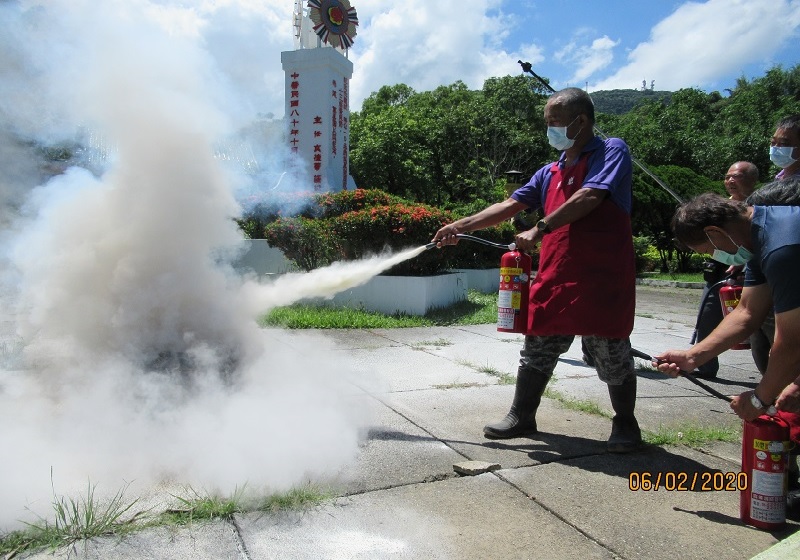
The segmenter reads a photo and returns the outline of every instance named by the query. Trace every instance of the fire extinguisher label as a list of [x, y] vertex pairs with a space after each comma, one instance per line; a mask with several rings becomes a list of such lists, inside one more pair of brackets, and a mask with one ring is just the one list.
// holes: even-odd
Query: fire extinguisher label
[[505, 329], [514, 329], [515, 314], [513, 309], [507, 308], [498, 308], [498, 314], [497, 327]]
[[498, 294], [498, 308], [509, 308], [513, 307], [512, 304], [513, 296], [513, 292], [509, 290], [500, 290]]
[[786, 499], [784, 495], [784, 488], [785, 480], [784, 473], [771, 473], [754, 469], [752, 473], [752, 483], [750, 505], [750, 518], [756, 521], [779, 524], [785, 522], [786, 516]]
[[783, 497], [784, 472], [770, 472], [754, 469], [752, 475], [752, 484], [751, 488], [754, 496], [758, 495], [762, 499], [767, 499], [771, 497]]

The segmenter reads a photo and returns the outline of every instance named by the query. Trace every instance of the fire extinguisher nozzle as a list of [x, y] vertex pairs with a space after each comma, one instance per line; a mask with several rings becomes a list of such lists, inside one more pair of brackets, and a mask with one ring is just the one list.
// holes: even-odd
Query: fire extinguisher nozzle
[[432, 242], [425, 245], [425, 250], [428, 250], [436, 247], [437, 246], [437, 242]]

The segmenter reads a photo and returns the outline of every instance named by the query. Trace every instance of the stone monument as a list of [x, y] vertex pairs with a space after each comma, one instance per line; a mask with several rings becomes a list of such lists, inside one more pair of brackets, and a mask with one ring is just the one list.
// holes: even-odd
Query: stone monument
[[349, 172], [349, 81], [352, 76], [353, 65], [347, 57], [347, 51], [353, 43], [358, 23], [356, 11], [347, 0], [309, 0], [304, 8], [304, 0], [295, 0], [293, 23], [296, 50], [282, 52], [281, 59], [285, 77], [285, 105], [286, 141], [292, 160], [290, 167], [301, 185], [308, 181], [315, 191], [331, 191], [355, 189], [355, 183]]

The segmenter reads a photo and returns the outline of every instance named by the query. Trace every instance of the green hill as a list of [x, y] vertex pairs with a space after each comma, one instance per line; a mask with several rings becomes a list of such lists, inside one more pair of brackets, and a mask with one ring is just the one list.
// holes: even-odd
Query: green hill
[[596, 111], [600, 113], [613, 114], [620, 115], [628, 112], [639, 104], [646, 101], [659, 100], [669, 103], [672, 93], [668, 91], [639, 90], [627, 89], [598, 91], [590, 93], [594, 103]]

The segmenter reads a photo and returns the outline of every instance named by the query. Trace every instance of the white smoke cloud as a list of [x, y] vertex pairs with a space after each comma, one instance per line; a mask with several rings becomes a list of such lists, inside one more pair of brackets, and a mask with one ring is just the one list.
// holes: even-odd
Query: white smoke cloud
[[[234, 195], [246, 175], [215, 158], [217, 143], [236, 133], [256, 107], [260, 82], [253, 62], [234, 69], [236, 32], [225, 27], [239, 22], [231, 2], [225, 17], [211, 23], [201, 4], [195, 11], [146, 0], [52, 0], [1, 3], [0, 129], [17, 147], [3, 149], [1, 166], [15, 169], [1, 174], [8, 227], [0, 238], [0, 343], [0, 447], [4, 454], [0, 491], [0, 529], [14, 525], [28, 507], [47, 516], [51, 499], [50, 472], [58, 492], [85, 489], [88, 480], [112, 494], [130, 480], [144, 486], [170, 480], [226, 494], [245, 485], [254, 490], [283, 490], [311, 475], [328, 475], [355, 457], [360, 412], [341, 398], [352, 390], [352, 373], [335, 363], [320, 340], [297, 341], [315, 345], [315, 353], [301, 352], [276, 342], [256, 326], [258, 286], [246, 289], [227, 263], [240, 250], [241, 237], [232, 218], [241, 211]], [[109, 140], [107, 156], [93, 172], [76, 166], [42, 184], [40, 163], [30, 145], [74, 141], [81, 127]], [[290, 300], [271, 289], [270, 306]], [[258, 34], [251, 28], [244, 36], [251, 41]], [[262, 58], [279, 58], [277, 52], [265, 52]], [[243, 57], [259, 56], [252, 47]]]

